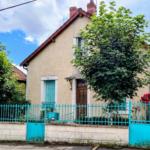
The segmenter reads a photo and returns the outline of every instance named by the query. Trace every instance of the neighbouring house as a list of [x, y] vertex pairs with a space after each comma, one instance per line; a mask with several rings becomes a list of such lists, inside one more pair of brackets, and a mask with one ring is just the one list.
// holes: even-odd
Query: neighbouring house
[[16, 74], [18, 75], [18, 79], [17, 80], [19, 84], [20, 84], [24, 83], [26, 87], [26, 77], [28, 76], [19, 69], [13, 65], [13, 75], [17, 75]]
[[[40, 46], [28, 57], [19, 65], [26, 67], [28, 69], [27, 78], [27, 89], [26, 93], [27, 99], [30, 99], [32, 104], [50, 103], [59, 104], [103, 104], [105, 102], [97, 101], [93, 97], [94, 93], [92, 90], [88, 89], [86, 84], [82, 78], [79, 71], [74, 65], [70, 63], [74, 57], [73, 53], [74, 53], [73, 45], [79, 44], [77, 45], [81, 47], [84, 42], [84, 40], [80, 38], [80, 33], [79, 29], [83, 29], [87, 23], [90, 24], [91, 22], [91, 18], [92, 14], [96, 12], [96, 7], [95, 2], [91, 1], [87, 5], [87, 12], [81, 8], [73, 7], [70, 8], [70, 18], [53, 34]], [[141, 96], [149, 91], [149, 87], [145, 85], [145, 87], [138, 90], [138, 96], [131, 100], [136, 102], [139, 101]], [[124, 102], [128, 104], [130, 98], [124, 98]]]

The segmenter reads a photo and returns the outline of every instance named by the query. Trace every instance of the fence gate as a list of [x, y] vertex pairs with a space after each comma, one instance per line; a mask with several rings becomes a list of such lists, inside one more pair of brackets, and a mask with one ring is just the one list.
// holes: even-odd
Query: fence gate
[[142, 103], [131, 103], [130, 101], [129, 106], [129, 143], [130, 145], [139, 146], [150, 146], [150, 115], [149, 116], [150, 108], [150, 104]]
[[39, 106], [40, 107], [35, 106], [37, 107], [32, 106], [28, 106], [27, 115], [27, 132], [26, 141], [29, 142], [44, 142], [45, 128], [45, 121], [44, 117], [45, 115], [44, 110], [41, 110], [43, 109]]

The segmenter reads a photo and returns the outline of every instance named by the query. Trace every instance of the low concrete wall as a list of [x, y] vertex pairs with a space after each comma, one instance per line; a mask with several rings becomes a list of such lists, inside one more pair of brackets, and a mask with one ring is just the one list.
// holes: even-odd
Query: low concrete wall
[[[56, 124], [52, 125], [48, 124], [46, 124], [45, 129], [45, 141], [54, 142], [94, 142], [92, 143], [106, 142], [111, 143], [109, 142], [124, 143], [129, 143], [129, 131], [128, 127], [122, 126], [105, 126], [85, 125], [68, 125], [61, 124], [63, 125]], [[0, 122], [0, 140], [13, 140], [26, 141], [26, 129], [27, 131], [26, 123], [16, 123], [4, 122]]]
[[0, 122], [0, 140], [13, 140], [26, 141], [26, 123], [13, 123], [7, 122], [9, 123], [5, 122]]
[[64, 125], [46, 125], [45, 128], [45, 141], [54, 142], [94, 142], [92, 143], [106, 142], [111, 143], [109, 142], [124, 143], [128, 144], [129, 142], [129, 131], [128, 127], [112, 126], [94, 126], [82, 125], [84, 126], [78, 125], [70, 125], [72, 126]]

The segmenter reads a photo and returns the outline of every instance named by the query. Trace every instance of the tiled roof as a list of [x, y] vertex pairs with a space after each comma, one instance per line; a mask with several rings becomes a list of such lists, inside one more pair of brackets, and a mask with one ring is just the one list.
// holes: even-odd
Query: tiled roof
[[16, 67], [14, 65], [13, 68], [14, 66], [13, 71], [13, 75], [17, 74], [18, 76], [18, 81], [26, 81], [26, 74], [24, 73]]
[[26, 65], [30, 61], [40, 52], [42, 51], [44, 47], [46, 47], [50, 42], [54, 41], [57, 36], [71, 24], [75, 19], [81, 15], [83, 15], [89, 18], [93, 15], [89, 13], [84, 11], [84, 10], [81, 9], [83, 8], [79, 8], [77, 12], [64, 23], [59, 29], [54, 32], [56, 33], [54, 33], [40, 46], [30, 55], [19, 65], [21, 66]]

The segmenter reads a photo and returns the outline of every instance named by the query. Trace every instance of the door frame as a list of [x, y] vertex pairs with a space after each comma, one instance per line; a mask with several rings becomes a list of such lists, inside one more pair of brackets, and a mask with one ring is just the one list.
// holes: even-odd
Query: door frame
[[[77, 83], [77, 79], [73, 79], [72, 82], [72, 105], [76, 105], [76, 98], [77, 90], [75, 89], [77, 89], [76, 85]], [[87, 105], [90, 105], [90, 90], [87, 86]], [[74, 119], [76, 119], [76, 111], [75, 113], [74, 108], [72, 108], [72, 112], [74, 112]], [[88, 107], [87, 112], [89, 115], [90, 118], [90, 107], [89, 109]], [[82, 78], [77, 78], [80, 79]]]
[[[87, 90], [87, 88], [88, 90], [87, 85], [79, 87], [78, 87], [77, 83], [78, 85], [78, 81], [79, 80], [82, 80], [80, 79], [79, 79], [75, 81], [77, 81], [76, 83], [76, 104], [78, 104], [77, 100], [78, 102], [79, 98], [78, 100], [79, 93], [77, 89], [80, 89], [78, 90], [83, 89], [85, 90], [86, 89]], [[86, 97], [86, 106], [88, 104], [87, 95]], [[86, 91], [86, 95], [87, 93], [89, 91], [87, 91]]]
[[46, 88], [45, 87], [46, 83], [45, 85], [46, 81], [51, 80], [55, 80], [55, 104], [57, 104], [57, 95], [58, 91], [57, 93], [58, 85], [58, 77], [56, 76], [48, 76], [44, 77], [41, 77], [41, 103], [44, 102], [45, 102], [45, 92]]

